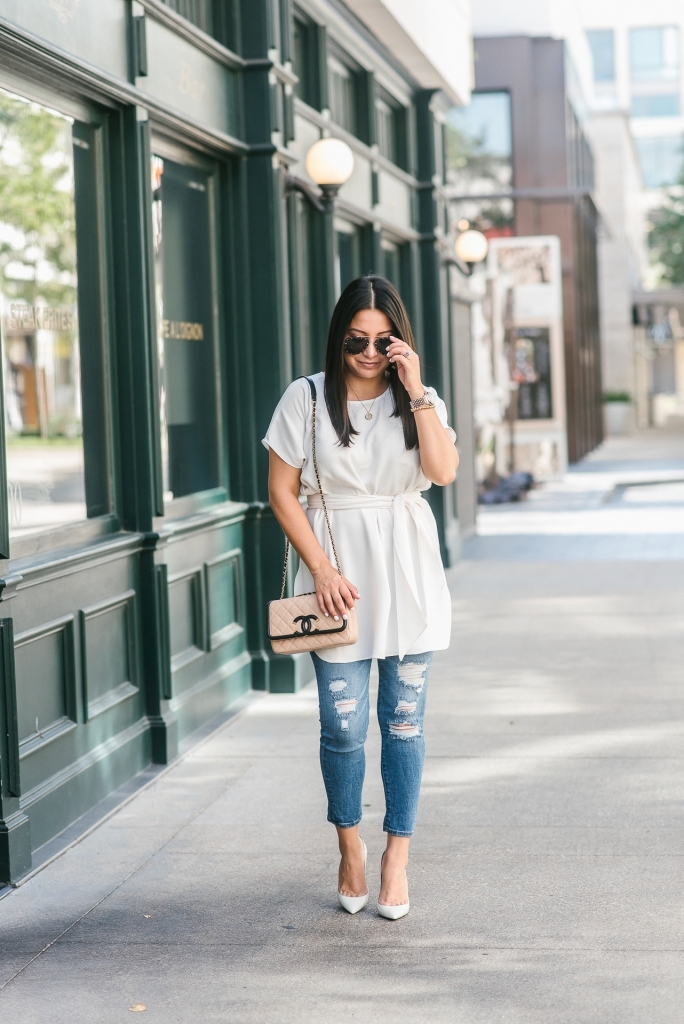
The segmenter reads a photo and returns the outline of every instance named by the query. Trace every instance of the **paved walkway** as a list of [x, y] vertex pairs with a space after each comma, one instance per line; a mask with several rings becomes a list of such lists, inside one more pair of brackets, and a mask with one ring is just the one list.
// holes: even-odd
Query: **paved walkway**
[[478, 536], [466, 542], [465, 557], [469, 559], [627, 560], [684, 559], [684, 423], [659, 430], [651, 429], [623, 438], [612, 438], [567, 473], [563, 479], [532, 491], [527, 500], [519, 504], [481, 508], [478, 520]]
[[[424, 793], [410, 871], [412, 912], [397, 924], [378, 919], [371, 907], [353, 919], [336, 907], [334, 846], [318, 770], [316, 697], [310, 687], [295, 696], [256, 696], [231, 720], [73, 847], [0, 902], [0, 1019], [15, 1024], [107, 1024], [131, 1019], [130, 1007], [143, 1003], [148, 1022], [238, 1022], [248, 1024], [383, 1024], [400, 1020], [419, 1024], [670, 1024], [681, 1020], [684, 1000], [684, 694], [682, 683], [684, 628], [684, 564], [672, 560], [575, 558], [546, 552], [543, 535], [526, 560], [515, 550], [494, 561], [480, 552], [452, 572], [455, 632], [452, 649], [438, 656], [430, 684]], [[376, 731], [372, 728], [363, 833], [369, 845], [371, 891], [377, 894], [382, 810]], [[534, 492], [565, 517], [573, 513], [551, 490]], [[503, 539], [514, 546], [521, 533], [504, 533], [505, 518], [527, 510], [498, 509]], [[619, 482], [629, 484], [636, 469], [625, 460]], [[655, 520], [670, 506], [653, 500]]]

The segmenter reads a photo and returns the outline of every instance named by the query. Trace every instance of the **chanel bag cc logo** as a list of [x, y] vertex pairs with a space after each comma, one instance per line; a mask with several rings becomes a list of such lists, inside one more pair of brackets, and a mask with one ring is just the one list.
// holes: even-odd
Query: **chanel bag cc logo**
[[314, 615], [303, 615], [296, 617], [293, 621], [296, 623], [301, 621], [301, 631], [302, 635], [310, 634], [312, 630], [312, 620], [318, 620], [318, 616]]

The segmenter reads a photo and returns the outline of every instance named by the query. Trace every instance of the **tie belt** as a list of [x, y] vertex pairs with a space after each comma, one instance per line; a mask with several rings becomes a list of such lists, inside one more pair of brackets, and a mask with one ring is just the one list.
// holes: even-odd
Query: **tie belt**
[[[419, 490], [392, 495], [374, 494], [325, 494], [326, 507], [331, 511], [358, 509], [393, 509], [393, 543], [395, 592], [394, 611], [396, 615], [399, 658], [403, 657], [426, 628], [431, 607], [437, 598], [441, 598], [445, 581], [435, 521], [428, 503]], [[317, 510], [324, 507], [319, 493], [307, 496], [308, 508]], [[412, 523], [418, 543], [419, 563], [414, 565], [414, 549], [409, 532], [409, 519]], [[340, 556], [344, 567], [344, 553], [340, 551]]]
[[[385, 508], [397, 510], [401, 505], [410, 504], [420, 504], [423, 500], [420, 490], [393, 495], [373, 494], [335, 494], [325, 495], [326, 504], [328, 509], [339, 510], [369, 508]], [[307, 496], [307, 503], [309, 508], [322, 509], [323, 505], [320, 492]]]

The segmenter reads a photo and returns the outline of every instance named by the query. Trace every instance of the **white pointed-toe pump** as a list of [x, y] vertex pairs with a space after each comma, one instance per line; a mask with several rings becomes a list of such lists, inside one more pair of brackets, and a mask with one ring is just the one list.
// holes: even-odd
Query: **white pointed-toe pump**
[[[338, 889], [338, 899], [342, 908], [350, 914], [355, 914], [364, 909], [368, 902], [369, 898], [369, 893], [359, 896], [352, 897], [342, 894]], [[365, 842], [359, 836], [363, 850], [364, 872], [365, 874], [367, 857], [367, 850]]]
[[[391, 920], [397, 920], [407, 915], [410, 909], [410, 900], [407, 903], [399, 905], [392, 905], [382, 904], [378, 902], [377, 906], [378, 914], [384, 918]], [[381, 887], [382, 885], [382, 865], [384, 857], [384, 852], [381, 859]]]

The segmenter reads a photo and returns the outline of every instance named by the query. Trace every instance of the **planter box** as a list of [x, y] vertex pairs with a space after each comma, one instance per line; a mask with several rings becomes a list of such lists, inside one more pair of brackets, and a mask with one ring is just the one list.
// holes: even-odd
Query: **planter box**
[[604, 409], [606, 433], [610, 436], [623, 436], [627, 431], [627, 427], [628, 419], [631, 403], [627, 402], [605, 402]]

